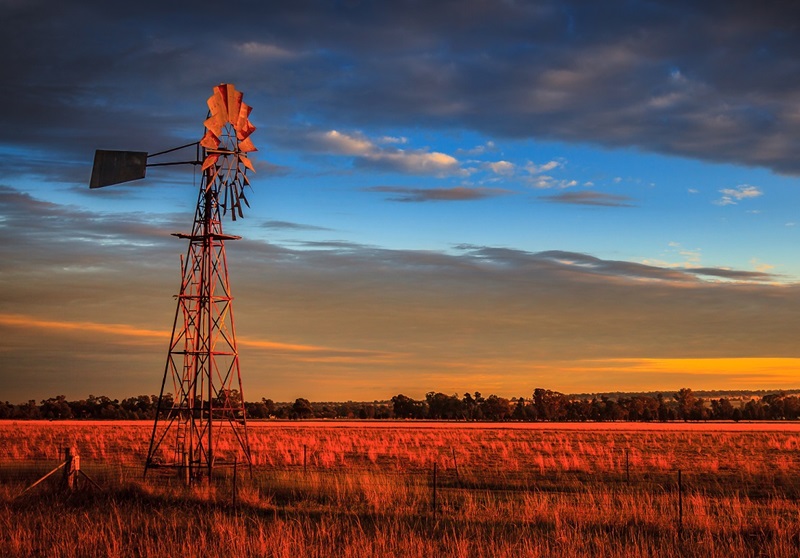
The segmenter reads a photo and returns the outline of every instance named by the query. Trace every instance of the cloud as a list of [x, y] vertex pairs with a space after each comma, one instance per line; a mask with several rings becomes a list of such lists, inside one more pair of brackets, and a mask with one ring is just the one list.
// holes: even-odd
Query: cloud
[[455, 153], [459, 155], [473, 156], [477, 156], [482, 155], [488, 152], [492, 152], [496, 151], [497, 147], [493, 141], [487, 141], [485, 144], [477, 146], [473, 148], [465, 149], [460, 147]]
[[388, 198], [390, 201], [407, 202], [450, 201], [471, 201], [512, 194], [513, 192], [509, 190], [497, 188], [475, 187], [429, 188], [410, 188], [386, 186], [377, 186], [364, 189], [367, 191], [394, 194], [398, 195]]
[[334, 130], [324, 132], [312, 132], [308, 135], [312, 146], [321, 151], [342, 155], [354, 156], [359, 165], [411, 174], [415, 174], [440, 176], [453, 174], [459, 172], [460, 165], [457, 159], [444, 153], [421, 150], [406, 150], [393, 147], [382, 147], [360, 134], [347, 134]]
[[536, 165], [535, 163], [529, 162], [526, 164], [525, 169], [531, 174], [540, 174], [551, 171], [555, 169], [563, 167], [564, 163], [560, 161], [552, 160], [548, 162], [540, 165]]
[[267, 229], [274, 230], [306, 231], [331, 231], [332, 229], [317, 226], [298, 223], [274, 220], [263, 222], [263, 227]]
[[[54, 332], [63, 331], [117, 338], [128, 344], [133, 339], [141, 338], [159, 342], [167, 341], [172, 332], [166, 330], [156, 330], [133, 327], [127, 324], [117, 324], [90, 322], [76, 322], [65, 320], [44, 320], [24, 315], [0, 314], [0, 326], [6, 326]], [[330, 359], [345, 359], [366, 358], [378, 360], [394, 356], [370, 351], [342, 349], [278, 342], [246, 336], [239, 336], [237, 345], [245, 348], [250, 347], [274, 354], [290, 355], [303, 361], [320, 361]]]
[[632, 201], [632, 198], [625, 196], [592, 191], [583, 191], [581, 192], [565, 192], [549, 196], [540, 196], [540, 199], [553, 203], [611, 207], [634, 207], [628, 202]]
[[548, 175], [539, 175], [531, 177], [525, 181], [530, 186], [539, 189], [553, 189], [551, 188], [563, 189], [577, 186], [578, 184], [577, 180], [571, 179], [557, 179]]
[[741, 281], [772, 281], [776, 279], [776, 275], [761, 271], [750, 271], [732, 270], [721, 268], [690, 268], [685, 271], [693, 274], [710, 276]]
[[321, 150], [344, 155], [367, 156], [378, 151], [377, 145], [362, 136], [344, 134], [332, 129], [331, 131], [314, 133], [310, 136], [315, 139]]
[[[0, 145], [37, 153], [44, 164], [27, 169], [26, 161], [3, 158], [4, 176], [43, 169], [72, 181], [87, 174], [86, 161], [95, 147], [154, 150], [178, 145], [203, 133], [197, 108], [204, 106], [210, 84], [230, 80], [246, 93], [261, 134], [303, 122], [377, 130], [405, 126], [441, 130], [470, 130], [495, 138], [525, 138], [623, 148], [768, 168], [784, 174], [800, 174], [795, 131], [800, 120], [796, 105], [796, 85], [790, 78], [800, 40], [791, 25], [800, 18], [800, 7], [790, 2], [767, 7], [742, 2], [725, 10], [706, 2], [674, 4], [665, 0], [632, 5], [622, 0], [607, 1], [601, 14], [589, 4], [564, 5], [560, 0], [548, 0], [533, 7], [525, 3], [445, 0], [428, 7], [422, 18], [415, 3], [402, 1], [378, 6], [327, 4], [304, 0], [289, 4], [249, 6], [247, 18], [218, 18], [213, 36], [196, 32], [217, 5], [200, 0], [192, 14], [148, 0], [133, 15], [121, 5], [86, 11], [70, 10], [53, 0], [5, 5], [6, 30], [0, 45], [18, 54], [7, 61], [2, 93]], [[17, 50], [18, 44], [34, 44], [36, 48]]]
[[249, 41], [237, 45], [237, 48], [243, 55], [257, 59], [264, 60], [277, 60], [281, 61], [290, 60], [301, 55], [300, 54], [276, 45], [257, 41]]
[[500, 161], [487, 163], [488, 168], [494, 173], [498, 175], [502, 175], [507, 176], [513, 174], [515, 168], [514, 164], [507, 161], [502, 160]]
[[[534, 252], [494, 246], [460, 245], [449, 251], [388, 249], [333, 239], [298, 243], [295, 249], [251, 238], [225, 244], [235, 296], [236, 323], [246, 384], [253, 397], [325, 396], [315, 386], [317, 377], [348, 377], [357, 385], [371, 381], [373, 398], [392, 386], [398, 390], [419, 389], [428, 375], [462, 381], [480, 373], [501, 387], [529, 383], [531, 366], [547, 371], [541, 379], [554, 378], [548, 364], [586, 359], [791, 357], [800, 320], [800, 287], [770, 273], [708, 267], [688, 269], [610, 259], [574, 251], [552, 250]], [[179, 256], [186, 246], [169, 235], [175, 224], [168, 216], [84, 212], [5, 187], [0, 188], [0, 232], [15, 239], [0, 245], [5, 300], [0, 328], [4, 343], [0, 383], [11, 387], [5, 397], [17, 400], [63, 393], [79, 396], [100, 392], [124, 396], [158, 389], [167, 341], [160, 348], [156, 337], [173, 323]]]
[[745, 184], [743, 184], [731, 189], [722, 189], [718, 191], [723, 195], [720, 199], [714, 201], [715, 204], [723, 206], [728, 205], [735, 205], [741, 200], [759, 197], [763, 195], [763, 192], [757, 187]]

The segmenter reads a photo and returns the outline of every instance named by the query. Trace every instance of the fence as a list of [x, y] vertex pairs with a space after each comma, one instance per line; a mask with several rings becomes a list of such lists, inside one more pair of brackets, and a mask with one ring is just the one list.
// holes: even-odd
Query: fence
[[[744, 469], [726, 466], [680, 468], [696, 457], [680, 453], [672, 467], [654, 466], [652, 461], [632, 458], [631, 449], [604, 450], [598, 467], [598, 453], [551, 455], [546, 461], [529, 449], [527, 462], [503, 468], [501, 462], [477, 464], [454, 448], [437, 448], [436, 458], [425, 464], [400, 462], [390, 454], [341, 452], [336, 463], [324, 465], [324, 447], [310, 448], [305, 444], [292, 459], [284, 459], [281, 465], [257, 465], [251, 470], [238, 464], [214, 469], [213, 478], [186, 489], [184, 477], [174, 469], [151, 470], [143, 480], [143, 467], [132, 462], [130, 455], [94, 459], [80, 458], [79, 450], [63, 450], [51, 458], [0, 459], [0, 486], [7, 487], [9, 496], [16, 497], [57, 490], [114, 491], [132, 485], [176, 493], [220, 506], [293, 510], [311, 508], [366, 514], [389, 514], [443, 521], [479, 520], [502, 517], [505, 522], [596, 521], [668, 525], [677, 532], [723, 522], [729, 529], [768, 524], [778, 529], [796, 528], [800, 509], [800, 459], [789, 451], [781, 452], [779, 469], [774, 466], [775, 456]], [[270, 461], [258, 455], [256, 461]], [[78, 472], [84, 480], [77, 483]]]

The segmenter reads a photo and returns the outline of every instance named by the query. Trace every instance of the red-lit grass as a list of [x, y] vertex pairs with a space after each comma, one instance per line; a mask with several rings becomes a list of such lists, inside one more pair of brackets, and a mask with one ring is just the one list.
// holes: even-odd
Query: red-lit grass
[[[673, 424], [663, 428], [562, 428], [558, 425], [531, 428], [414, 424], [273, 423], [251, 427], [255, 472], [251, 479], [239, 471], [237, 505], [233, 507], [231, 470], [221, 471], [217, 482], [189, 488], [155, 474], [147, 482], [141, 481], [141, 460], [149, 438], [149, 425], [138, 423], [0, 423], [3, 457], [0, 464], [0, 550], [2, 556], [352, 556], [669, 556], [799, 556], [800, 528], [798, 433], [796, 425], [770, 430], [722, 425], [683, 429]], [[41, 472], [57, 459], [59, 447], [77, 446], [85, 470], [107, 488], [103, 494], [89, 488], [66, 497], [44, 488], [14, 499], [33, 475], [14, 477], [12, 473], [36, 462]], [[682, 522], [679, 517], [676, 471], [681, 468], [684, 488]], [[432, 463], [437, 463], [437, 510], [432, 512]]]

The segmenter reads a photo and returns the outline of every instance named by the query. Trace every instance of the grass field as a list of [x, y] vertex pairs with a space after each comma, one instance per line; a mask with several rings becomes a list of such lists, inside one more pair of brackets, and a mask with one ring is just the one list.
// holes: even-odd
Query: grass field
[[[239, 469], [235, 490], [231, 469], [220, 470], [216, 480], [186, 489], [173, 476], [141, 475], [150, 424], [133, 422], [0, 422], [0, 556], [442, 556], [800, 556], [800, 424], [515, 424], [379, 422], [320, 422], [271, 422], [250, 425], [254, 464], [252, 477]], [[19, 497], [24, 488], [58, 464], [60, 448], [74, 445], [82, 457], [82, 469], [103, 488], [86, 485], [76, 493], [62, 494], [47, 482]], [[680, 469], [682, 491], [678, 491], [677, 475]]]

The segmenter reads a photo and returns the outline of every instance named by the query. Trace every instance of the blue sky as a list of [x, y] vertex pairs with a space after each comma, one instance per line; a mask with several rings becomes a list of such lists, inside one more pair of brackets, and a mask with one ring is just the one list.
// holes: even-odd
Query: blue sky
[[143, 1], [134, 11], [100, 2], [4, 1], [8, 32], [1, 40], [11, 56], [2, 85], [0, 232], [3, 236], [0, 398], [15, 400], [102, 392], [120, 397], [154, 391], [159, 383], [183, 245], [168, 234], [188, 228], [197, 194], [191, 169], [152, 169], [144, 181], [89, 192], [87, 185], [94, 148], [158, 151], [199, 139], [212, 86], [233, 82], [253, 108], [256, 171], [246, 219], [225, 226], [245, 239], [228, 246], [245, 382], [254, 398], [383, 399], [402, 391], [416, 398], [431, 390], [454, 392], [477, 389], [509, 396], [529, 394], [537, 385], [568, 392], [652, 389], [796, 387], [800, 213], [797, 8], [786, 4], [665, 2], [346, 2], [243, 3], [236, 17], [208, 20], [218, 4], [162, 5]]

